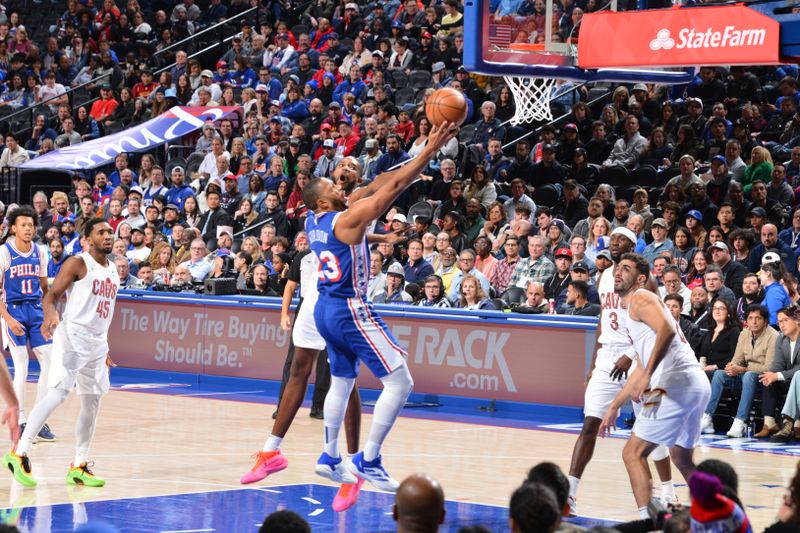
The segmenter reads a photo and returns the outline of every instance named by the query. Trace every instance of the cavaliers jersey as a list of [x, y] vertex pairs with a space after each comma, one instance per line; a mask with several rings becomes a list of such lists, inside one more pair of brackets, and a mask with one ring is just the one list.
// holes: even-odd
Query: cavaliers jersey
[[48, 259], [46, 247], [32, 243], [30, 252], [24, 253], [20, 252], [16, 247], [16, 239], [12, 238], [0, 247], [0, 270], [3, 276], [4, 300], [8, 303], [31, 302], [37, 302], [41, 300], [43, 292], [40, 283], [40, 277], [47, 277]]
[[[670, 386], [675, 387], [691, 388], [701, 370], [694, 352], [674, 319], [664, 304], [660, 302], [658, 306], [668, 323], [675, 331], [675, 335], [666, 351], [665, 355], [655, 370], [650, 380], [650, 388], [658, 387], [666, 389]], [[649, 363], [656, 340], [656, 332], [643, 322], [628, 319], [627, 330], [642, 367], [646, 368]], [[638, 289], [639, 292], [647, 289]], [[701, 381], [707, 382], [705, 378]]]
[[627, 309], [623, 305], [621, 296], [614, 291], [614, 267], [606, 269], [602, 274], [598, 286], [598, 294], [601, 306], [601, 314], [600, 319], [602, 330], [599, 343], [605, 347], [623, 347], [630, 346], [631, 342], [626, 328], [628, 317]]
[[339, 298], [361, 298], [366, 299], [369, 279], [369, 251], [366, 236], [359, 245], [347, 245], [335, 237], [334, 232], [335, 224], [341, 212], [323, 212], [308, 217], [306, 221], [306, 230], [311, 248], [318, 260], [318, 288], [321, 296]]
[[96, 337], [106, 337], [110, 326], [114, 311], [116, 296], [120, 286], [120, 281], [115, 264], [111, 262], [105, 267], [96, 262], [89, 252], [83, 252], [78, 255], [85, 263], [87, 272], [83, 278], [74, 282], [67, 292], [67, 300], [62, 323], [68, 328], [74, 326]]

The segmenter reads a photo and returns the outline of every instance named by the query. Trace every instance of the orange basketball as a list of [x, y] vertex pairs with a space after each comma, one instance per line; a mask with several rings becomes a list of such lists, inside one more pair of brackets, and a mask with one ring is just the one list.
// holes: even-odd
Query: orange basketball
[[432, 93], [427, 99], [425, 107], [425, 113], [433, 125], [438, 126], [445, 122], [451, 122], [459, 125], [466, 119], [468, 112], [468, 108], [466, 100], [461, 92], [452, 88], [441, 88]]

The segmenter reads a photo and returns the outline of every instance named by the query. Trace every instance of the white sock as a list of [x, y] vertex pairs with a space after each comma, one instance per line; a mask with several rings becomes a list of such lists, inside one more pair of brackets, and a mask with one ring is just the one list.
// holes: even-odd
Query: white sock
[[40, 368], [40, 373], [37, 385], [36, 403], [42, 400], [47, 394], [48, 390], [48, 380], [52, 349], [52, 344], [43, 345], [33, 349], [33, 351], [37, 358]]
[[647, 507], [645, 506], [646, 507], [641, 507], [638, 509], [639, 513], [639, 518], [642, 519], [649, 519], [651, 518]]
[[266, 452], [279, 450], [283, 439], [270, 434], [263, 447], [262, 451]]
[[661, 498], [666, 501], [671, 502], [676, 499], [675, 489], [674, 484], [672, 480], [666, 481], [661, 481]]
[[27, 380], [29, 359], [27, 346], [9, 346], [9, 350], [12, 357], [14, 368], [13, 385], [14, 391], [19, 403], [19, 424], [26, 423], [25, 407], [25, 385]]
[[764, 425], [768, 427], [769, 428], [773, 428], [777, 426], [777, 424], [773, 416], [765, 416], [764, 419]]
[[413, 381], [406, 363], [388, 375], [381, 378], [384, 387], [376, 403], [373, 414], [373, 420], [364, 450], [364, 461], [373, 461], [379, 456], [381, 447], [390, 430], [393, 426], [413, 387]]
[[55, 409], [65, 401], [70, 392], [61, 389], [51, 388], [48, 393], [42, 401], [38, 402], [30, 414], [25, 430], [20, 438], [16, 448], [16, 453], [20, 455], [27, 454], [30, 450], [33, 440], [39, 432], [46, 421]]
[[351, 392], [355, 382], [355, 378], [347, 378], [331, 376], [331, 384], [325, 399], [324, 408], [324, 451], [331, 457], [336, 458], [340, 456], [338, 445], [338, 438], [339, 432], [344, 420], [347, 403]]
[[81, 394], [79, 397], [81, 406], [76, 425], [76, 454], [73, 462], [73, 466], [77, 466], [89, 460], [89, 450], [96, 426], [96, 421], [99, 410], [101, 395]]
[[580, 479], [576, 477], [570, 475], [568, 478], [570, 487], [569, 494], [571, 496], [576, 499], [578, 488], [580, 483]]

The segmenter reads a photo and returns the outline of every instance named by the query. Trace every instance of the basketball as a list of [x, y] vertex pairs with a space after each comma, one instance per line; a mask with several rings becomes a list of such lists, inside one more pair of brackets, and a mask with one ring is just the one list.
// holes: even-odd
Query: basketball
[[428, 118], [434, 126], [438, 126], [448, 121], [459, 125], [466, 119], [468, 112], [468, 107], [465, 98], [461, 92], [451, 88], [441, 88], [432, 93], [428, 98], [425, 107], [425, 112]]

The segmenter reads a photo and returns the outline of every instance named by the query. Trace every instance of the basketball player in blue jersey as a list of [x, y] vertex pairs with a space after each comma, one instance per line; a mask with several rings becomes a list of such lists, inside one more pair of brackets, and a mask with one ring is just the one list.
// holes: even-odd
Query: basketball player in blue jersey
[[[51, 356], [52, 342], [44, 337], [40, 329], [43, 319], [42, 297], [47, 292], [48, 282], [47, 278], [48, 254], [45, 247], [32, 242], [38, 223], [38, 214], [31, 206], [20, 206], [12, 211], [8, 218], [9, 226], [14, 236], [0, 247], [0, 271], [2, 278], [4, 299], [0, 304], [0, 316], [3, 322], [3, 341], [8, 347], [14, 363], [14, 389], [20, 405], [19, 419], [23, 432], [26, 420], [24, 401], [29, 362], [28, 343], [41, 364], [37, 388], [37, 403], [47, 394], [47, 379]], [[41, 441], [54, 441], [56, 437], [46, 423], [36, 437]]]
[[[388, 209], [400, 194], [415, 181], [441, 147], [457, 134], [458, 128], [453, 124], [447, 123], [433, 129], [422, 152], [403, 167], [380, 175], [374, 181], [374, 193], [347, 206], [343, 192], [339, 185], [342, 169], [337, 167], [331, 180], [324, 178], [314, 180], [304, 187], [303, 201], [313, 214], [306, 219], [306, 229], [312, 249], [319, 261], [319, 299], [314, 312], [317, 327], [328, 348], [332, 379], [324, 406], [325, 441], [324, 450], [318, 461], [316, 471], [326, 468], [330, 470], [333, 477], [347, 470], [379, 489], [394, 492], [400, 484], [383, 469], [380, 449], [413, 387], [413, 382], [405, 360], [406, 354], [383, 321], [375, 313], [366, 296], [369, 278], [369, 250], [366, 237], [369, 226]], [[350, 462], [343, 461], [338, 450], [338, 438], [348, 400], [362, 361], [382, 381], [383, 389], [375, 405], [373, 420], [364, 450], [356, 454]]]

